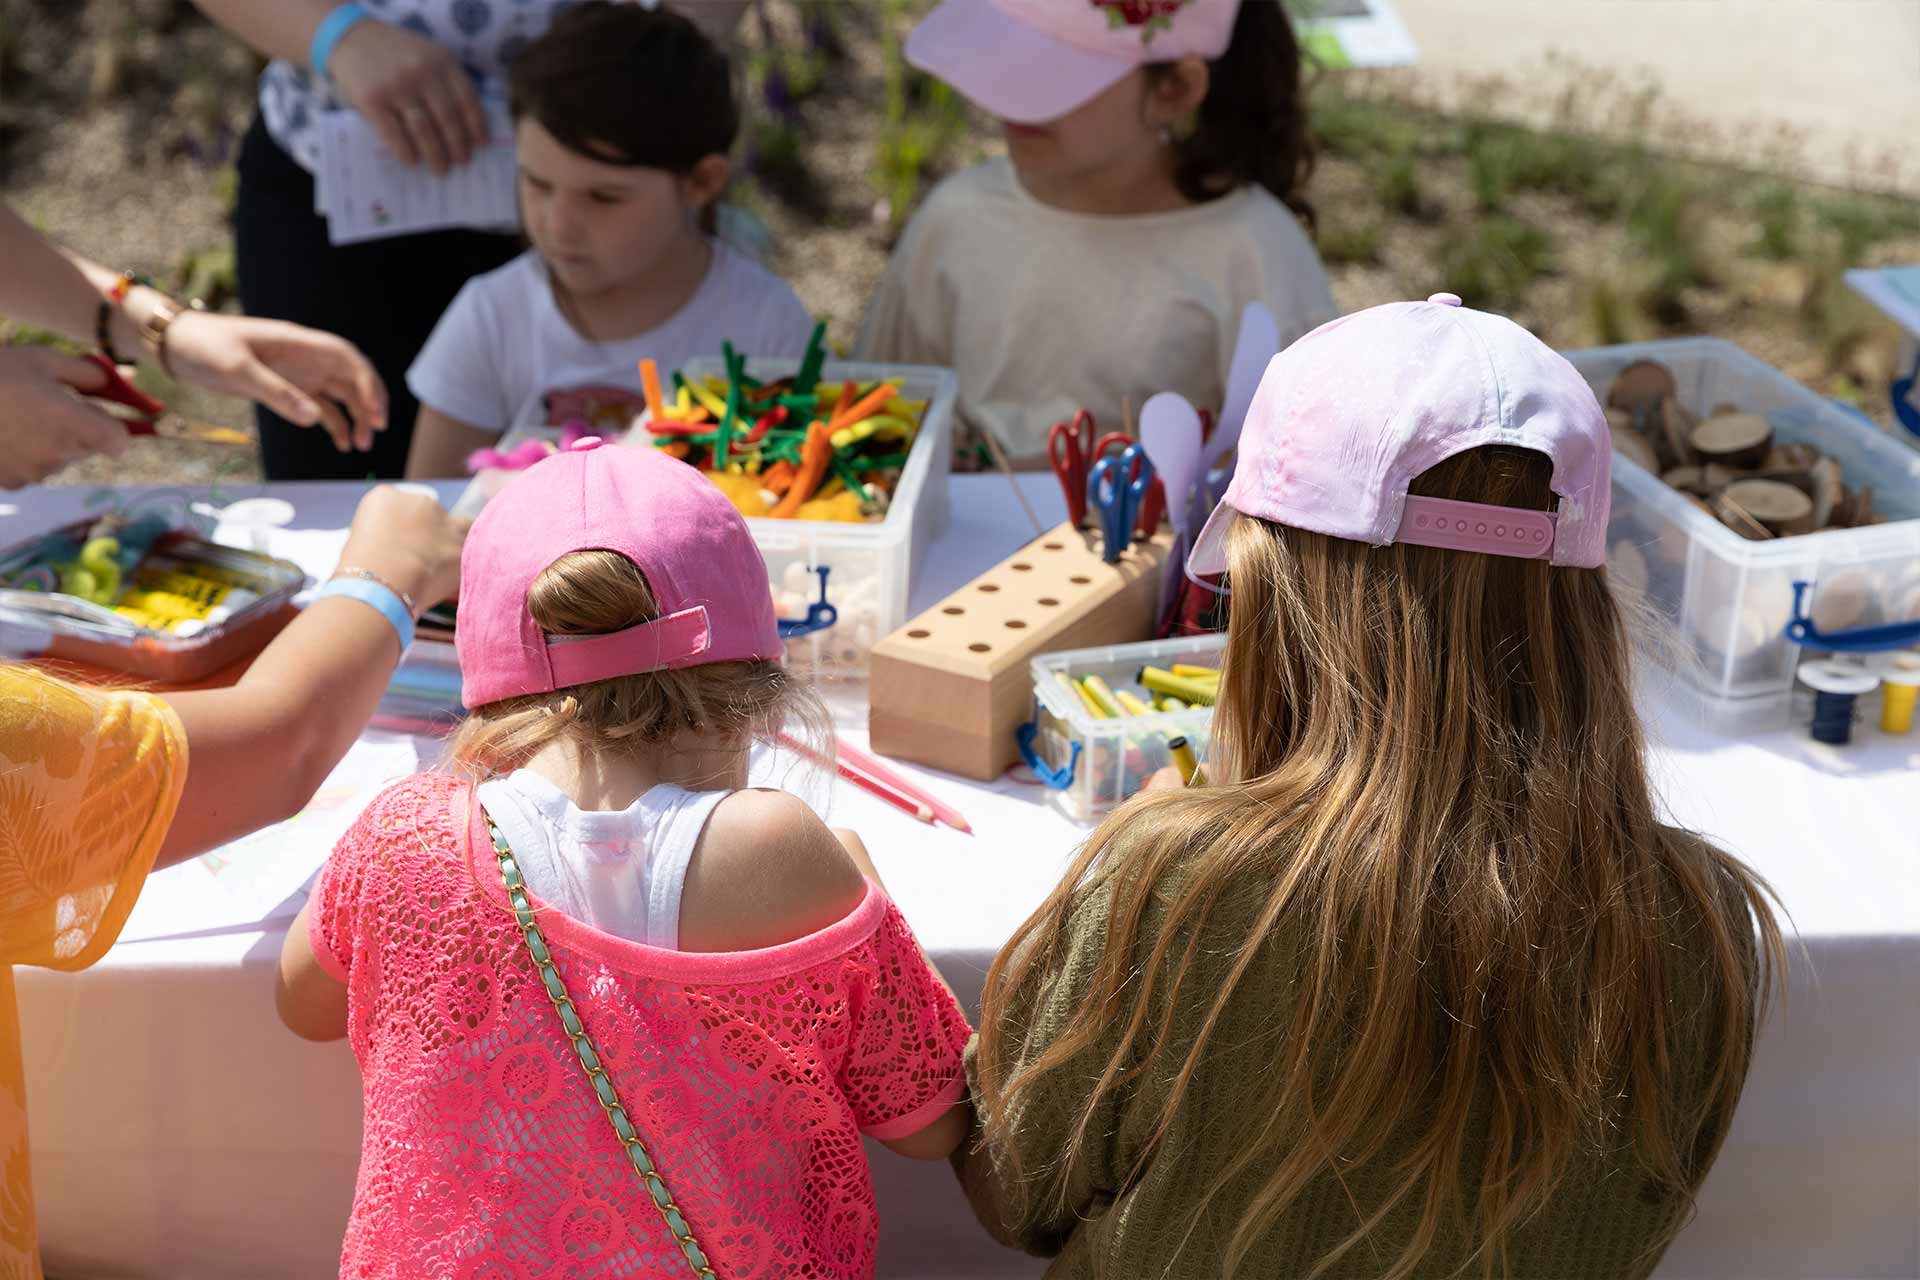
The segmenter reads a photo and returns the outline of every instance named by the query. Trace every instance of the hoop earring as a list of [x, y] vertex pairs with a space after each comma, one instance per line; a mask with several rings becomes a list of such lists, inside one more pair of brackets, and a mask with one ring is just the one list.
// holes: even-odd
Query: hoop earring
[[1164, 124], [1159, 131], [1159, 140], [1162, 146], [1171, 146], [1174, 141], [1174, 136], [1172, 127]]

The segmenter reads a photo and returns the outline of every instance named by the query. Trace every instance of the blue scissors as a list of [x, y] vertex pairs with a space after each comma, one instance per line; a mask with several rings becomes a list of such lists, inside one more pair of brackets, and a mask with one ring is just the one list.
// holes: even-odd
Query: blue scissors
[[1088, 504], [1098, 512], [1103, 540], [1103, 558], [1106, 563], [1116, 563], [1131, 543], [1140, 508], [1155, 477], [1151, 463], [1140, 446], [1130, 444], [1120, 455], [1099, 457], [1088, 476]]

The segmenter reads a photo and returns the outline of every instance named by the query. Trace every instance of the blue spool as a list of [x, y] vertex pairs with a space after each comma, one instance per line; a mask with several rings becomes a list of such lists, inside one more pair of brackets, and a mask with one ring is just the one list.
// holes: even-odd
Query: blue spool
[[1850, 741], [1857, 695], [1816, 691], [1814, 712], [1810, 730], [1812, 736], [1816, 741], [1836, 745], [1844, 745]]

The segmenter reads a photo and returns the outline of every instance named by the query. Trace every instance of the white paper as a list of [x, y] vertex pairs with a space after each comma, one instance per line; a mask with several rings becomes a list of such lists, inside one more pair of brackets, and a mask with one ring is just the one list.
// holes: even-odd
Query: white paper
[[119, 939], [124, 942], [255, 927], [268, 920], [293, 917], [305, 900], [306, 890], [338, 840], [382, 789], [419, 770], [421, 759], [436, 757], [437, 745], [409, 736], [366, 730], [304, 808], [292, 818], [150, 877]]
[[511, 229], [517, 225], [516, 170], [510, 121], [503, 105], [488, 101], [489, 139], [466, 163], [438, 177], [423, 165], [407, 165], [388, 149], [372, 126], [355, 111], [326, 112], [319, 120], [320, 163], [315, 175], [316, 210], [327, 218], [331, 243], [344, 244], [446, 228]]

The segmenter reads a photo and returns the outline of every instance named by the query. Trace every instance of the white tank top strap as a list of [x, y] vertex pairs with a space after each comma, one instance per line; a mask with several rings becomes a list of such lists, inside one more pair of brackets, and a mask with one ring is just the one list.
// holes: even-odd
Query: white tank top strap
[[677, 950], [681, 899], [691, 857], [716, 806], [733, 793], [729, 791], [690, 791], [666, 783], [649, 790], [641, 804], [653, 813], [654, 819], [647, 878], [647, 941], [653, 946]]

